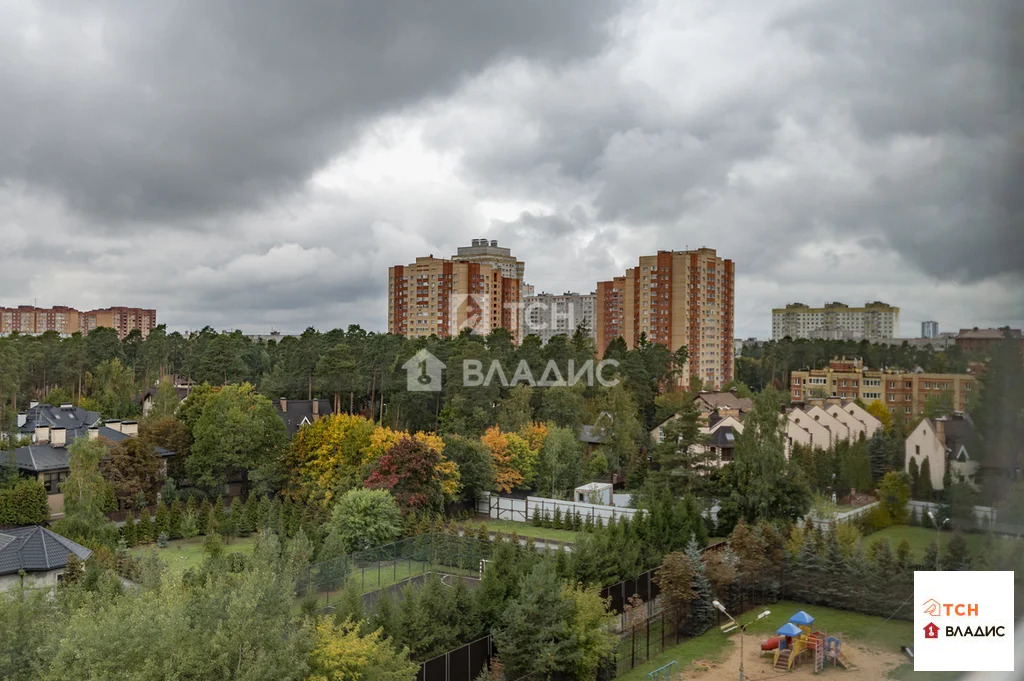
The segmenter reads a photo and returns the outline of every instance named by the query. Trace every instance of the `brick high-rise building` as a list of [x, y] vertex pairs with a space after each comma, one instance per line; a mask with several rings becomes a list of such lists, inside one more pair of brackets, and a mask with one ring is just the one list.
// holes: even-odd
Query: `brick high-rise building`
[[642, 334], [650, 341], [665, 345], [674, 351], [683, 346], [688, 348], [689, 366], [680, 382], [688, 388], [691, 375], [699, 376], [704, 383], [719, 388], [733, 378], [734, 285], [735, 273], [733, 260], [719, 258], [714, 249], [701, 248], [687, 251], [660, 251], [655, 255], [640, 257], [637, 267], [628, 269], [624, 276], [598, 283], [595, 316], [597, 349], [601, 354], [614, 338], [621, 336], [630, 348], [634, 347]]
[[420, 337], [435, 334], [441, 337], [455, 336], [464, 328], [472, 328], [476, 333], [485, 334], [498, 327], [507, 329], [518, 342], [520, 330], [520, 278], [505, 276], [501, 267], [457, 260], [448, 260], [430, 256], [417, 258], [415, 262], [407, 266], [397, 265], [388, 269], [388, 332], [412, 337]]
[[457, 253], [450, 258], [454, 261], [469, 262], [500, 269], [503, 277], [522, 280], [525, 272], [525, 262], [517, 259], [511, 253], [509, 248], [499, 247], [497, 240], [480, 239], [471, 239], [471, 246], [457, 247]]
[[0, 335], [7, 335], [16, 332], [28, 335], [38, 335], [52, 330], [63, 336], [68, 336], [76, 332], [86, 333], [100, 327], [114, 328], [122, 339], [134, 329], [138, 329], [145, 338], [156, 325], [156, 311], [152, 309], [118, 307], [82, 312], [76, 309], [64, 306], [56, 306], [49, 308], [40, 308], [32, 306], [19, 306], [15, 308], [0, 308]]

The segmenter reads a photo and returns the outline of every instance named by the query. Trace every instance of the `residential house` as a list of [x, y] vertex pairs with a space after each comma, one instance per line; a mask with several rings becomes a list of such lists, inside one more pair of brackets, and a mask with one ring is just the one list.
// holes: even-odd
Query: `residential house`
[[92, 551], [41, 526], [28, 526], [10, 529], [0, 530], [0, 592], [12, 589], [20, 585], [28, 587], [51, 587], [56, 585], [60, 580], [68, 561], [69, 556], [73, 554], [83, 561], [91, 557]]
[[285, 424], [290, 438], [303, 426], [312, 424], [322, 417], [332, 413], [330, 400], [324, 399], [302, 400], [289, 400], [282, 397], [274, 403], [279, 415]]
[[[102, 422], [98, 414], [69, 404], [55, 406], [44, 404], [33, 404], [27, 412], [18, 415], [19, 433], [31, 437], [31, 444], [13, 450], [14, 460], [22, 476], [35, 478], [46, 488], [51, 515], [62, 515], [64, 505], [60, 485], [70, 473], [68, 448], [77, 438], [86, 437], [90, 439], [102, 437], [113, 442], [118, 442], [138, 435], [138, 425], [136, 421], [113, 420]], [[153, 453], [160, 458], [165, 472], [167, 459], [175, 453], [157, 446]]]
[[154, 385], [148, 388], [136, 397], [136, 403], [140, 405], [143, 416], [148, 415], [153, 407], [156, 395], [161, 381], [172, 381], [173, 385], [178, 397], [179, 402], [184, 400], [190, 393], [195, 383], [189, 379], [174, 377], [164, 377]]
[[727, 391], [702, 391], [694, 398], [694, 403], [701, 415], [702, 419], [706, 422], [712, 413], [716, 413], [721, 417], [732, 416], [741, 421], [745, 414], [753, 409], [753, 399], [740, 397], [735, 389]]
[[953, 482], [961, 480], [974, 486], [975, 475], [979, 466], [977, 458], [979, 448], [973, 424], [969, 417], [961, 413], [954, 413], [953, 415], [934, 419], [923, 419], [907, 437], [905, 443], [905, 470], [909, 473], [912, 460], [920, 471], [926, 459], [929, 463], [931, 484], [934, 490], [943, 490], [945, 473], [948, 466]]
[[854, 401], [842, 403], [827, 403], [824, 407], [826, 411], [846, 425], [850, 432], [851, 439], [857, 439], [862, 436], [867, 439], [871, 438], [876, 432], [882, 429], [882, 422]]

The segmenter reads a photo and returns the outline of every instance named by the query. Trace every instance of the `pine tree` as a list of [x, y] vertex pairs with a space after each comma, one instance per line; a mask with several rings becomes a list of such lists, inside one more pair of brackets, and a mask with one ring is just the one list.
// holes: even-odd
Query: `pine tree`
[[187, 508], [183, 514], [180, 525], [180, 529], [181, 537], [185, 539], [190, 539], [198, 535], [198, 518], [194, 509]]
[[267, 529], [273, 529], [274, 509], [275, 501], [268, 496], [259, 499], [258, 510], [258, 518], [256, 527], [258, 530]]
[[146, 544], [155, 541], [156, 535], [154, 531], [154, 525], [152, 517], [148, 509], [144, 509], [140, 512], [139, 522], [136, 528], [138, 540], [138, 544]]
[[686, 548], [686, 556], [692, 565], [693, 573], [693, 579], [692, 583], [693, 597], [690, 603], [690, 615], [687, 621], [687, 633], [696, 636], [707, 630], [714, 618], [712, 602], [711, 586], [706, 574], [706, 569], [702, 557], [701, 548], [695, 536], [691, 535], [691, 538]]
[[176, 499], [172, 503], [169, 510], [168, 527], [168, 533], [171, 539], [180, 539], [182, 536], [181, 525], [183, 514], [183, 508], [180, 500]]
[[920, 484], [920, 470], [916, 459], [912, 458], [911, 457], [909, 465], [909, 474], [911, 478], [911, 488], [912, 498], [917, 499], [919, 498], [918, 492]]
[[582, 529], [582, 519], [579, 510], [575, 510], [573, 516], [573, 525], [571, 529], [575, 531], [578, 531]]
[[215, 525], [223, 535], [223, 529], [227, 516], [227, 509], [225, 505], [223, 497], [219, 496], [213, 501], [213, 512], [215, 521]]
[[400, 640], [400, 622], [397, 610], [390, 591], [385, 589], [381, 591], [373, 613], [370, 619], [370, 629], [382, 631], [385, 638]]
[[551, 524], [552, 528], [560, 528], [562, 524], [562, 515], [560, 507], [556, 506], [553, 513]]
[[542, 523], [542, 520], [539, 506], [534, 506], [533, 512], [531, 518], [531, 524], [535, 527], [541, 527]]
[[244, 534], [251, 534], [259, 529], [259, 505], [258, 500], [255, 494], [250, 493], [244, 505], [244, 521], [241, 525], [240, 531]]
[[907, 539], [903, 539], [898, 546], [896, 552], [896, 559], [897, 565], [901, 571], [907, 571], [912, 565], [912, 552], [910, 544]]

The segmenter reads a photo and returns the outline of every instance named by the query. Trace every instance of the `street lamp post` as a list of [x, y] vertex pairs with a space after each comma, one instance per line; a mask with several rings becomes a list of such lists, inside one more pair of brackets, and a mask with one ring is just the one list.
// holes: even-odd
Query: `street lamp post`
[[759, 614], [757, 617], [746, 624], [741, 624], [731, 615], [727, 611], [720, 601], [714, 599], [712, 602], [713, 606], [728, 617], [740, 629], [741, 654], [739, 676], [739, 681], [744, 681], [744, 634], [747, 627], [754, 622], [759, 620], [771, 614], [771, 610], [766, 610]]
[[940, 557], [941, 529], [947, 525], [950, 521], [948, 517], [943, 520], [942, 523], [938, 523], [935, 516], [931, 510], [927, 510], [927, 514], [937, 531], [936, 550], [936, 570], [940, 571]]

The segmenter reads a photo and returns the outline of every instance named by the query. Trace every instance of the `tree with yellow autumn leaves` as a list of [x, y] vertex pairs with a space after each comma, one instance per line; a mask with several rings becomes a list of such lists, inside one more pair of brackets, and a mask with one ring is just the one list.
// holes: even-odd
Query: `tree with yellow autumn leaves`
[[360, 486], [373, 472], [382, 458], [391, 450], [407, 439], [419, 444], [431, 459], [432, 479], [437, 481], [443, 500], [453, 499], [458, 491], [458, 466], [443, 455], [444, 442], [438, 435], [420, 432], [414, 434], [377, 425], [363, 417], [344, 414], [336, 414], [322, 418], [298, 431], [286, 456], [285, 467], [289, 476], [286, 493], [294, 499], [325, 507], [331, 506], [336, 498], [346, 491]]

